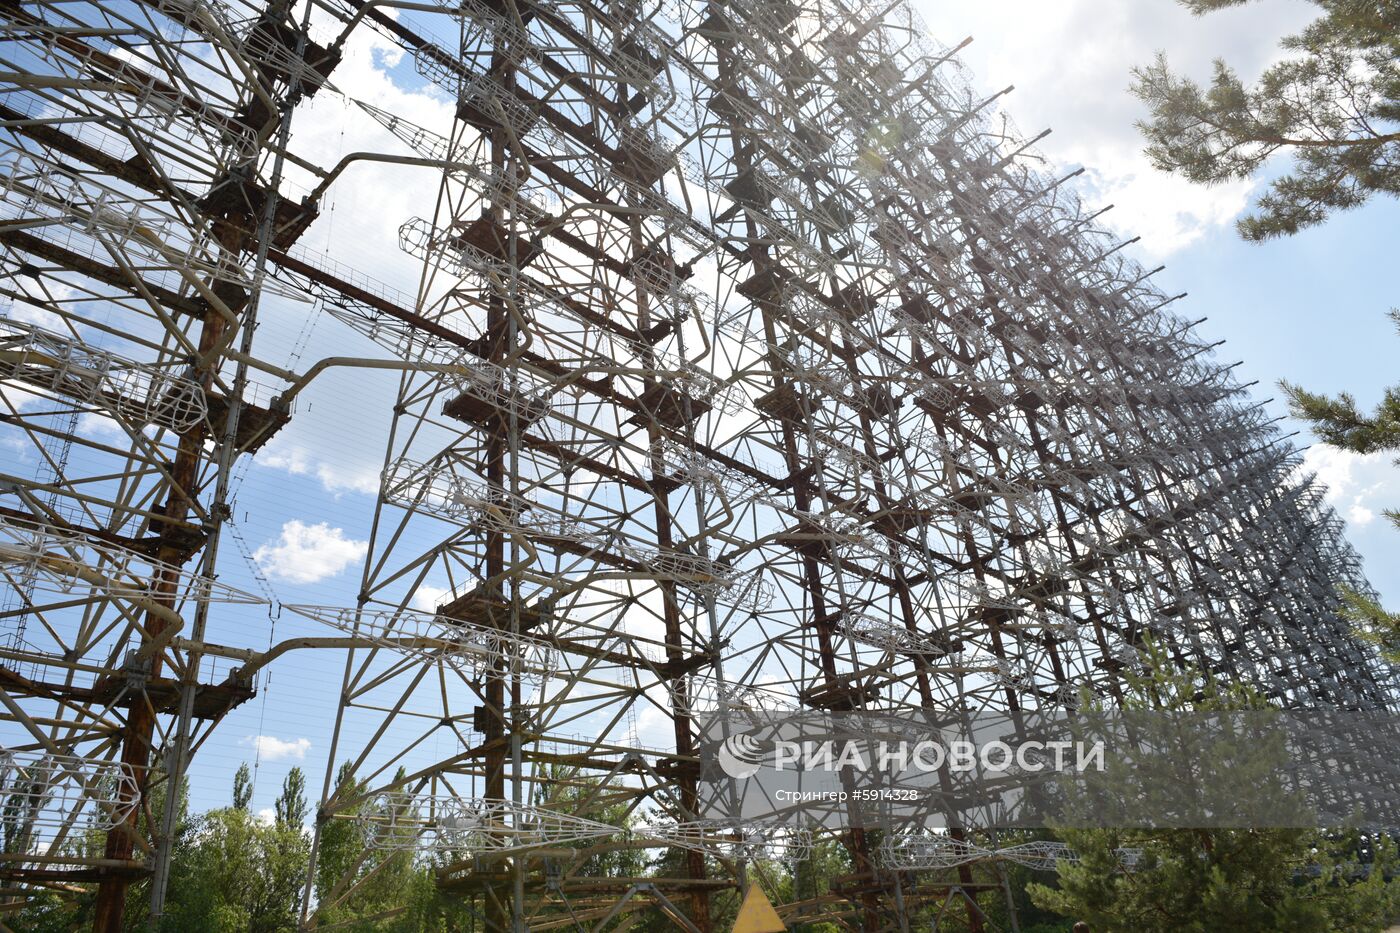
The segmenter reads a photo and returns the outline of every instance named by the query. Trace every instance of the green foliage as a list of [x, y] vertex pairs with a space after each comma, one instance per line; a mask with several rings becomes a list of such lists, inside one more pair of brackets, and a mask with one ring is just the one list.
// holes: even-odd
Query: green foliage
[[[1284, 380], [1279, 385], [1289, 400], [1291, 415], [1309, 423], [1322, 441], [1332, 446], [1362, 454], [1386, 451], [1400, 451], [1400, 386], [1389, 387], [1372, 415], [1360, 413], [1353, 396], [1346, 392], [1331, 396], [1310, 392]], [[1386, 612], [1372, 596], [1344, 586], [1340, 591], [1342, 615], [1356, 625], [1358, 633], [1366, 640], [1378, 645], [1390, 663], [1400, 663], [1400, 614]], [[1400, 526], [1400, 511], [1389, 509], [1384, 513], [1393, 524]], [[1400, 330], [1400, 309], [1392, 309], [1388, 315]]]
[[300, 891], [309, 859], [309, 843], [300, 826], [261, 823], [244, 809], [231, 808], [213, 810], [197, 818], [178, 844], [172, 866], [167, 909], [160, 927], [162, 931], [200, 930], [257, 933], [279, 933], [296, 930]]
[[1280, 384], [1289, 398], [1291, 410], [1294, 416], [1310, 422], [1318, 436], [1330, 445], [1363, 454], [1400, 448], [1400, 389], [1393, 387], [1388, 390], [1373, 416], [1365, 416], [1358, 410], [1354, 397], [1345, 392], [1334, 397], [1312, 393], [1285, 381]]
[[[435, 878], [437, 866], [429, 861], [415, 861], [412, 852], [369, 848], [366, 823], [355, 816], [375, 817], [379, 804], [370, 800], [355, 801], [368, 791], [368, 783], [354, 779], [352, 763], [344, 762], [337, 772], [335, 798], [348, 804], [336, 806], [337, 817], [323, 822], [314, 885], [317, 901], [316, 912], [319, 924], [366, 933], [433, 933], [466, 928], [468, 912], [461, 900], [439, 893]], [[392, 784], [399, 787], [405, 776], [401, 768]]]
[[[1395, 908], [1395, 897], [1381, 870], [1365, 876], [1355, 872], [1361, 848], [1354, 839], [1325, 840], [1301, 831], [1143, 831], [1063, 830], [1060, 835], [1084, 855], [1083, 865], [1064, 868], [1056, 886], [1025, 884], [1031, 873], [1012, 871], [1013, 892], [1026, 888], [1036, 905], [1021, 912], [1023, 933], [1067, 933], [1072, 920], [1086, 919], [1093, 931], [1263, 930], [1299, 933], [1377, 930]], [[288, 933], [296, 929], [301, 891], [309, 859], [309, 839], [293, 819], [263, 822], [250, 814], [246, 782], [235, 776], [234, 805], [182, 821], [177, 833], [168, 906], [158, 930], [218, 933]], [[409, 854], [369, 848], [361, 820], [337, 818], [322, 826], [320, 856], [314, 881], [318, 926], [362, 933], [445, 933], [473, 926], [464, 897], [440, 892], [435, 874], [442, 867]], [[748, 865], [749, 881], [762, 885], [776, 903], [817, 902], [829, 892], [833, 878], [851, 871], [849, 855], [836, 839], [817, 841], [810, 858], [797, 865], [766, 862]], [[1193, 676], [1156, 674], [1168, 661], [1154, 650], [1153, 674], [1131, 679], [1127, 705], [1142, 709], [1255, 709], [1262, 702], [1247, 690], [1226, 690]], [[593, 779], [561, 766], [541, 788], [539, 805], [626, 825], [631, 819], [624, 804], [599, 799]], [[684, 877], [686, 853], [670, 849], [649, 863], [636, 853], [580, 844], [585, 873], [614, 876]], [[84, 929], [91, 924], [90, 900], [38, 899], [14, 918], [15, 929], [45, 933]], [[354, 802], [368, 790], [346, 763], [337, 773], [336, 795], [354, 816], [380, 805], [372, 798]], [[717, 891], [711, 899], [713, 928], [726, 930], [734, 920], [739, 897], [732, 891]], [[630, 929], [643, 933], [676, 928], [662, 910], [647, 908], [629, 916]], [[1146, 852], [1144, 866], [1131, 875], [1116, 870], [1115, 846], [1141, 846]], [[290, 778], [282, 790], [281, 812], [294, 817], [305, 787]], [[143, 930], [142, 889], [134, 891], [127, 930]], [[837, 923], [793, 923], [799, 933], [837, 933]], [[1005, 924], [996, 897], [982, 899], [995, 924]], [[963, 916], [956, 908], [940, 922], [950, 930], [962, 929]], [[1009, 845], [1031, 834], [1004, 833], [987, 844]], [[1381, 845], [1375, 863], [1383, 868], [1394, 862], [1389, 846]], [[932, 923], [931, 907], [911, 917], [917, 929]], [[1315, 874], [1297, 870], [1322, 865]], [[688, 911], [687, 897], [675, 902]], [[997, 879], [979, 874], [981, 884]]]
[[1355, 624], [1360, 637], [1378, 646], [1383, 657], [1392, 664], [1400, 664], [1400, 614], [1387, 612], [1373, 597], [1350, 588], [1343, 587], [1340, 592], [1342, 600], [1341, 615]]
[[[1255, 214], [1238, 224], [1244, 238], [1256, 241], [1293, 233], [1321, 222], [1334, 212], [1359, 206], [1375, 193], [1400, 195], [1400, 32], [1400, 5], [1372, 0], [1313, 0], [1323, 15], [1300, 34], [1282, 39], [1285, 57], [1265, 71], [1255, 86], [1249, 88], [1225, 62], [1217, 60], [1209, 88], [1173, 73], [1163, 53], [1151, 65], [1134, 70], [1133, 92], [1150, 107], [1151, 119], [1138, 124], [1148, 142], [1147, 154], [1158, 168], [1206, 184], [1251, 176], [1271, 156], [1285, 150], [1295, 157], [1291, 171], [1274, 181], [1258, 202]], [[1179, 0], [1197, 16], [1250, 0]]]
[[[1309, 422], [1320, 439], [1329, 445], [1363, 454], [1400, 450], [1400, 387], [1389, 387], [1374, 413], [1368, 416], [1360, 412], [1353, 396], [1347, 393], [1331, 396], [1310, 392], [1285, 381], [1279, 384], [1289, 400], [1291, 413], [1297, 418]], [[1388, 314], [1400, 330], [1400, 309], [1392, 309]]]
[[[1305, 933], [1356, 933], [1382, 930], [1400, 905], [1400, 891], [1384, 875], [1394, 864], [1394, 849], [1385, 841], [1375, 847], [1374, 872], [1362, 872], [1358, 861], [1359, 839], [1326, 837], [1305, 829], [1170, 829], [1058, 827], [1055, 834], [1080, 854], [1079, 864], [1061, 863], [1056, 886], [1033, 883], [1026, 888], [1035, 905], [1071, 919], [1084, 921], [1097, 933], [1157, 933], [1218, 930]], [[1245, 687], [1225, 687], [1190, 672], [1175, 671], [1160, 651], [1151, 650], [1148, 674], [1128, 678], [1124, 708], [1207, 712], [1257, 710], [1265, 706], [1259, 696]], [[1231, 768], [1238, 787], [1268, 796], [1266, 773], [1276, 765], [1276, 748], [1237, 746], [1230, 749]], [[1141, 848], [1142, 858], [1133, 871], [1123, 871], [1116, 848]], [[1130, 773], [1113, 775], [1129, 795], [1152, 792], [1145, 777], [1137, 787]]]
[[[830, 888], [832, 878], [848, 873], [852, 870], [850, 857], [847, 849], [834, 839], [819, 839], [814, 843], [810, 857], [793, 866], [791, 877], [792, 901], [810, 901], [827, 894]], [[835, 933], [839, 928], [829, 923], [795, 924], [791, 929], [797, 933]]]
[[[326, 905], [332, 901], [337, 882], [351, 874], [366, 851], [367, 842], [364, 825], [353, 819], [342, 818], [325, 821], [321, 829], [321, 838], [316, 870], [315, 891], [319, 902]], [[353, 780], [353, 764], [348, 761], [343, 763], [337, 774], [335, 797], [342, 799], [353, 798], [364, 793], [367, 784]], [[357, 805], [344, 811], [347, 816], [358, 814], [363, 805]]]
[[[157, 929], [163, 933], [289, 933], [296, 929], [309, 859], [309, 839], [300, 822], [305, 817], [304, 782], [289, 776], [276, 807], [283, 818], [267, 824], [250, 814], [251, 775], [242, 767], [234, 778], [234, 807], [213, 810], [190, 820], [183, 818], [187, 808], [182, 792], [166, 911]], [[318, 899], [326, 903], [337, 879], [348, 874], [356, 890], [332, 909], [322, 911], [321, 921], [333, 920], [339, 929], [378, 933], [440, 933], [468, 928], [465, 907], [438, 892], [432, 865], [415, 865], [410, 854], [368, 852], [359, 822], [336, 819], [325, 828], [315, 887]], [[10, 921], [13, 929], [43, 933], [87, 930], [92, 924], [91, 893], [74, 898], [44, 897], [34, 899]], [[133, 885], [128, 899], [125, 928], [132, 933], [147, 933], [147, 885]], [[91, 854], [100, 854], [103, 836], [75, 841]], [[349, 767], [341, 768], [341, 785], [349, 780]], [[163, 796], [152, 804], [163, 806]]]
[[234, 777], [232, 806], [236, 809], [247, 811], [253, 794], [250, 770], [246, 762], [240, 764]]
[[[1059, 835], [1082, 856], [1079, 864], [1061, 866], [1057, 887], [1035, 884], [1028, 887], [1034, 903], [1068, 917], [1086, 921], [1092, 930], [1108, 933], [1157, 933], [1225, 930], [1265, 933], [1355, 933], [1384, 930], [1397, 905], [1394, 887], [1379, 870], [1355, 879], [1355, 850], [1342, 841], [1320, 839], [1313, 833], [1301, 830], [1230, 830], [1065, 830]], [[1122, 872], [1113, 849], [1118, 846], [1142, 847], [1145, 856], [1133, 873]], [[1376, 865], [1393, 865], [1393, 851], [1385, 849]]]
[[275, 818], [278, 825], [290, 827], [301, 827], [305, 822], [307, 811], [304, 774], [299, 767], [293, 767], [284, 780], [282, 791], [274, 805]]

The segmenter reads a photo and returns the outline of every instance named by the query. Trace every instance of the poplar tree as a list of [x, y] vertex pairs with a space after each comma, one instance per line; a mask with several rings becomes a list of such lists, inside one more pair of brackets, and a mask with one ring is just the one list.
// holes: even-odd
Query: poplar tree
[[236, 809], [246, 811], [249, 807], [253, 792], [251, 772], [246, 762], [241, 763], [235, 774], [234, 781], [232, 806]]
[[305, 821], [307, 810], [305, 795], [305, 779], [300, 767], [292, 767], [284, 780], [282, 791], [274, 804], [275, 820], [278, 826], [300, 828]]

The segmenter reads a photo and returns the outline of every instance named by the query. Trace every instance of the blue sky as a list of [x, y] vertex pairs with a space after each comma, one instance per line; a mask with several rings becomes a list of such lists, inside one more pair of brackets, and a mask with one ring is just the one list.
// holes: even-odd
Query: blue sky
[[[1397, 343], [1384, 311], [1400, 303], [1395, 238], [1400, 204], [1382, 201], [1289, 240], [1253, 246], [1239, 240], [1232, 225], [1258, 188], [1247, 181], [1208, 190], [1162, 176], [1146, 165], [1133, 123], [1141, 106], [1126, 93], [1130, 68], [1165, 47], [1183, 69], [1204, 78], [1212, 56], [1225, 56], [1251, 76], [1275, 54], [1277, 37], [1305, 23], [1315, 8], [1292, 0], [1267, 0], [1197, 21], [1169, 0], [964, 0], [937, 2], [919, 2], [934, 37], [951, 46], [970, 34], [977, 39], [964, 55], [974, 85], [986, 91], [1016, 84], [1005, 105], [1025, 134], [1055, 128], [1039, 149], [1053, 164], [1086, 168], [1084, 198], [1117, 205], [1107, 219], [1126, 236], [1145, 237], [1133, 250], [1147, 265], [1168, 264], [1158, 280], [1166, 291], [1191, 293], [1177, 310], [1191, 319], [1207, 317], [1202, 334], [1229, 342], [1217, 352], [1223, 362], [1245, 361], [1237, 372], [1261, 398], [1278, 395], [1273, 385], [1283, 376], [1320, 390], [1350, 389], [1369, 406], [1387, 383]], [[395, 379], [390, 375], [338, 369], [312, 383], [294, 421], [252, 465], [244, 465], [235, 516], [239, 530], [279, 602], [353, 605], [361, 568]], [[227, 803], [232, 772], [244, 760], [260, 764], [254, 808], [270, 808], [284, 774], [295, 764], [308, 770], [309, 797], [318, 798], [344, 658], [337, 652], [299, 651], [274, 666], [260, 696], [231, 715], [197, 756], [190, 774], [195, 808]], [[338, 182], [307, 242], [411, 293], [417, 264], [396, 249], [397, 224], [431, 209], [433, 172], [361, 165]], [[1383, 508], [1400, 505], [1400, 475], [1385, 456], [1362, 458], [1313, 448], [1307, 462], [1329, 484], [1374, 582], [1393, 604], [1400, 604], [1400, 580], [1392, 566], [1400, 535], [1379, 515]], [[445, 127], [451, 107], [418, 81], [386, 42], [367, 39], [352, 48], [335, 78], [346, 92], [427, 126]], [[323, 355], [384, 355], [331, 317], [300, 306], [272, 303], [257, 338], [269, 362], [304, 369]], [[363, 114], [323, 94], [297, 122], [297, 143], [329, 165], [347, 152], [395, 146]], [[211, 639], [248, 647], [333, 631], [285, 612], [274, 621], [257, 608], [218, 612]], [[229, 541], [224, 580], [248, 589], [258, 588]], [[305, 345], [299, 360], [285, 349]]]

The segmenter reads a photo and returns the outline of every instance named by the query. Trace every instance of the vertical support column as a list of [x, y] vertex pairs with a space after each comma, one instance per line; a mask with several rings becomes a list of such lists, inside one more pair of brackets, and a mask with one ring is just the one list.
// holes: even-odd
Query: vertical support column
[[[144, 692], [133, 699], [128, 719], [121, 733], [121, 761], [132, 769], [138, 788], [138, 804], [124, 821], [108, 832], [103, 855], [110, 860], [129, 860], [133, 854], [140, 816], [150, 785], [150, 770], [155, 728], [155, 712]], [[202, 422], [183, 433], [170, 476], [169, 491], [161, 510], [167, 521], [162, 523], [157, 558], [164, 564], [178, 565], [186, 554], [175, 538], [177, 524], [185, 522], [191, 511], [207, 432]], [[126, 873], [115, 873], [100, 881], [94, 908], [93, 933], [122, 933], [127, 890], [132, 878]], [[211, 311], [202, 324], [199, 348], [202, 358], [222, 339], [226, 325], [222, 316]], [[154, 599], [160, 606], [173, 610], [179, 600], [178, 582], [167, 574], [153, 581]], [[164, 633], [170, 623], [158, 614], [147, 613], [143, 650]], [[205, 391], [212, 385], [215, 363], [209, 361], [196, 375]], [[162, 667], [162, 651], [155, 651], [148, 659], [147, 677], [158, 677]], [[178, 795], [179, 787], [168, 787], [167, 794]]]

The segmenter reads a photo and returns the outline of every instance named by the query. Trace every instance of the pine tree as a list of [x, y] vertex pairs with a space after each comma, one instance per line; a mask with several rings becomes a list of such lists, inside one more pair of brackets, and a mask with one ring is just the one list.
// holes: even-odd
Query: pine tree
[[[1372, 872], [1360, 872], [1358, 839], [1327, 838], [1312, 830], [1288, 828], [1159, 829], [1094, 827], [1087, 821], [1076, 821], [1077, 828], [1058, 827], [1055, 834], [1079, 854], [1078, 864], [1061, 861], [1056, 885], [1031, 884], [1026, 889], [1036, 906], [1085, 923], [1096, 933], [1203, 933], [1229, 929], [1238, 933], [1359, 933], [1383, 930], [1400, 902], [1400, 884], [1386, 878], [1395, 861], [1392, 847], [1381, 839]], [[1189, 764], [1198, 777], [1203, 772], [1227, 773], [1245, 805], [1254, 800], [1277, 809], [1281, 792], [1269, 776], [1287, 764], [1281, 748], [1244, 741], [1231, 746], [1222, 761], [1202, 761], [1172, 745], [1173, 726], [1142, 741], [1160, 748], [1165, 765], [1154, 769], [1140, 761], [1083, 790], [1083, 802], [1101, 809], [1106, 791], [1129, 799], [1158, 798], [1170, 764]], [[1266, 710], [1265, 700], [1248, 688], [1224, 686], [1194, 673], [1176, 670], [1162, 651], [1149, 650], [1147, 673], [1128, 677], [1123, 707], [1126, 712], [1162, 711], [1210, 713]], [[1131, 871], [1125, 871], [1118, 850], [1125, 848], [1142, 852]]]
[[[1280, 387], [1288, 398], [1292, 416], [1309, 423], [1319, 439], [1331, 446], [1361, 454], [1384, 452], [1400, 452], [1400, 386], [1392, 386], [1386, 390], [1381, 401], [1372, 414], [1366, 415], [1359, 410], [1354, 396], [1345, 392], [1332, 396], [1311, 392], [1286, 381], [1280, 381]], [[1400, 613], [1387, 612], [1370, 595], [1350, 589], [1342, 589], [1343, 613], [1357, 624], [1362, 635], [1379, 646], [1392, 663], [1400, 663]], [[1385, 510], [1386, 517], [1400, 528], [1400, 510]], [[1392, 309], [1389, 315], [1400, 331], [1400, 309]]]
[[[1249, 88], [1225, 62], [1217, 60], [1208, 89], [1172, 72], [1163, 53], [1151, 65], [1134, 70], [1133, 92], [1151, 108], [1151, 119], [1138, 124], [1149, 143], [1147, 154], [1158, 168], [1207, 184], [1248, 177], [1279, 151], [1293, 155], [1292, 171], [1274, 181], [1258, 202], [1255, 213], [1238, 224], [1243, 238], [1256, 241], [1289, 234], [1321, 222], [1334, 212], [1359, 206], [1376, 193], [1400, 195], [1400, 4], [1370, 0], [1312, 0], [1324, 14], [1301, 33], [1281, 40], [1286, 56], [1264, 72], [1257, 84]], [[1251, 0], [1178, 0], [1198, 16]]]
[[[1365, 415], [1358, 409], [1355, 398], [1347, 392], [1334, 397], [1312, 393], [1285, 381], [1280, 384], [1289, 399], [1292, 415], [1310, 423], [1320, 439], [1329, 445], [1362, 454], [1381, 452], [1400, 451], [1400, 386], [1390, 387], [1372, 415]], [[1400, 309], [1391, 309], [1390, 317], [1400, 330]], [[1392, 520], [1400, 522], [1400, 516], [1392, 515]]]

